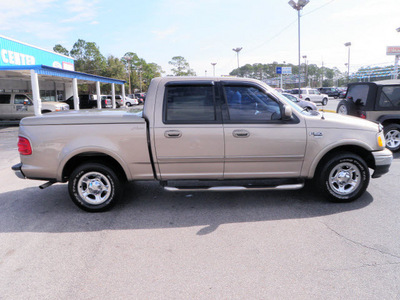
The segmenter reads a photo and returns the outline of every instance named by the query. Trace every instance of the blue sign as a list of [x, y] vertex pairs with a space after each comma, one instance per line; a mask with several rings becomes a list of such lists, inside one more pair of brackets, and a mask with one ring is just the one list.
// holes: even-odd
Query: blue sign
[[59, 54], [20, 42], [0, 35], [0, 66], [12, 66], [35, 65], [44, 65], [52, 67], [74, 71], [74, 62], [73, 58]]
[[292, 67], [276, 67], [276, 74], [292, 74]]

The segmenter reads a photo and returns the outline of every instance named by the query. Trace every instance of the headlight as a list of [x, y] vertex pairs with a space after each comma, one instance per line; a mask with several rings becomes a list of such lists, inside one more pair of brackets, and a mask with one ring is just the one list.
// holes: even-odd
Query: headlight
[[386, 147], [385, 140], [384, 136], [383, 131], [380, 131], [378, 135], [377, 136], [377, 142], [380, 147], [385, 147], [385, 145]]

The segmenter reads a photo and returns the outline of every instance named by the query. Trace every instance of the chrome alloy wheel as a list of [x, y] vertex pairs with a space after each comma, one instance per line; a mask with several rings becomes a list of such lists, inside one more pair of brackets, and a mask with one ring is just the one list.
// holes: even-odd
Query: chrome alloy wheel
[[385, 136], [386, 144], [387, 148], [392, 149], [399, 147], [400, 143], [400, 131], [395, 129], [388, 131]]
[[345, 162], [346, 163], [341, 163], [335, 166], [331, 171], [329, 175], [329, 185], [334, 192], [341, 195], [347, 195], [353, 192], [360, 186], [361, 182], [361, 173], [359, 168], [353, 163]]
[[98, 172], [90, 172], [85, 174], [80, 178], [77, 186], [79, 195], [87, 202], [93, 205], [98, 205], [103, 203], [108, 200], [108, 199], [111, 194], [111, 184], [108, 178], [102, 174]]
[[340, 105], [338, 109], [338, 113], [341, 114], [346, 115], [348, 114], [347, 107], [344, 105]]

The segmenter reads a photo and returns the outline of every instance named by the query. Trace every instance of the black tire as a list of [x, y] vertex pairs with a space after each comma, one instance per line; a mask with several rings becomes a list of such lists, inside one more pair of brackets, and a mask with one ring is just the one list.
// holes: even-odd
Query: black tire
[[316, 173], [317, 179], [317, 185], [321, 192], [325, 194], [331, 202], [342, 203], [354, 201], [364, 193], [368, 186], [370, 178], [370, 175], [368, 167], [364, 160], [359, 156], [350, 152], [340, 152], [329, 158], [320, 169], [320, 171]]
[[328, 102], [328, 98], [323, 98], [322, 103], [323, 106], [326, 106]]
[[387, 148], [393, 152], [396, 152], [400, 150], [400, 125], [398, 124], [390, 124], [386, 126], [384, 126], [384, 131], [386, 143], [386, 148]]
[[116, 104], [116, 108], [120, 108], [120, 105], [117, 101]]
[[126, 106], [130, 107], [131, 106], [133, 105], [129, 102], [126, 102]]
[[348, 101], [344, 100], [341, 100], [338, 105], [337, 108], [336, 112], [339, 114], [346, 115], [350, 115], [351, 113], [351, 108]]
[[69, 179], [68, 187], [70, 196], [73, 202], [80, 208], [89, 212], [99, 212], [109, 210], [118, 201], [121, 196], [121, 184], [119, 179], [113, 170], [106, 166], [98, 163], [87, 163], [77, 167], [72, 173]]
[[306, 98], [305, 101], [310, 101], [310, 99], [308, 98]]
[[46, 113], [50, 113], [53, 111], [49, 110], [42, 110], [41, 112], [42, 114]]

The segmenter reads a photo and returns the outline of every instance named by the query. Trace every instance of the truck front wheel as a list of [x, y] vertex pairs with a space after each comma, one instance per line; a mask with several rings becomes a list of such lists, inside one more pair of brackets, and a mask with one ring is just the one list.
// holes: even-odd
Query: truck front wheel
[[365, 191], [369, 183], [370, 176], [368, 167], [364, 160], [359, 156], [349, 152], [341, 152], [332, 157], [323, 165], [319, 174], [317, 174], [318, 178], [318, 185], [322, 192], [333, 202], [350, 202], [360, 197]]
[[70, 197], [75, 204], [82, 209], [89, 212], [96, 212], [105, 211], [111, 208], [117, 202], [121, 195], [121, 186], [120, 181], [113, 170], [108, 167], [98, 163], [86, 163], [76, 168], [71, 174], [68, 185]]

